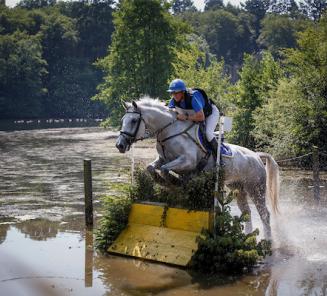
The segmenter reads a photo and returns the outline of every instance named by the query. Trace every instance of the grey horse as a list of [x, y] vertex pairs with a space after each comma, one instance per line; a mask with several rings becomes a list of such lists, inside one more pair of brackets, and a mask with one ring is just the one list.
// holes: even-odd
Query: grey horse
[[[196, 137], [198, 125], [188, 121], [180, 121], [176, 119], [176, 113], [172, 111], [161, 101], [145, 97], [136, 102], [130, 103], [124, 103], [126, 112], [122, 119], [122, 126], [119, 137], [116, 142], [116, 146], [121, 153], [125, 153], [133, 143], [144, 138], [147, 130], [156, 135], [157, 139], [157, 143], [156, 147], [158, 154], [157, 159], [148, 165], [148, 170], [153, 173], [158, 170], [164, 173], [171, 171], [180, 175], [187, 174], [196, 170], [198, 165], [205, 157], [206, 153], [196, 141]], [[260, 152], [256, 153], [246, 148], [236, 145], [228, 144], [232, 152], [232, 157], [223, 157], [225, 174], [225, 185], [236, 193], [237, 204], [243, 214], [248, 214], [251, 218], [251, 211], [247, 199], [247, 195], [251, 198], [259, 214], [263, 224], [264, 234], [266, 238], [271, 239], [270, 214], [266, 205], [266, 194], [268, 195], [274, 212], [278, 212], [279, 178], [279, 169], [277, 164], [270, 154]], [[210, 156], [204, 169], [209, 170], [215, 168], [215, 162], [214, 157]], [[252, 224], [251, 220], [245, 224], [245, 230], [247, 233], [252, 231]], [[263, 159], [266, 163], [266, 167], [263, 161]]]

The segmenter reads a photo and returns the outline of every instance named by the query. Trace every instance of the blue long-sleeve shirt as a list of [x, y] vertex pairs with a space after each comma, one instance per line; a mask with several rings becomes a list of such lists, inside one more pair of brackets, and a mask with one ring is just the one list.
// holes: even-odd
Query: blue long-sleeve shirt
[[[192, 107], [195, 112], [199, 112], [199, 111], [203, 110], [203, 109], [205, 105], [205, 100], [202, 95], [200, 91], [196, 90], [193, 90], [192, 93], [193, 94], [192, 99]], [[173, 98], [172, 98], [169, 103], [168, 107], [171, 108], [175, 108], [175, 102]], [[185, 100], [182, 100], [180, 103], [180, 107], [183, 109], [186, 109]]]

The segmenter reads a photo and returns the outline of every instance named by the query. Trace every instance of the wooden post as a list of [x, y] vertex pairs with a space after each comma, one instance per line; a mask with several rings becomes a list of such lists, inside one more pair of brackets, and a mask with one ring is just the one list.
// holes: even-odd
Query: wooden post
[[320, 200], [320, 190], [319, 171], [319, 150], [317, 146], [313, 146], [313, 180], [314, 194], [314, 198], [316, 202], [319, 202]]
[[92, 177], [91, 160], [89, 159], [85, 159], [84, 162], [84, 182], [85, 202], [85, 222], [87, 227], [89, 227], [93, 226], [93, 210], [92, 189]]

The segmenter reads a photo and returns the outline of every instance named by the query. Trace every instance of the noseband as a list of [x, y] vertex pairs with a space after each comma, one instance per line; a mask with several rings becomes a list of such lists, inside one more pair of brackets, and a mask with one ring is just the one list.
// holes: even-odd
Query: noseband
[[143, 138], [137, 139], [136, 140], [136, 136], [139, 130], [139, 128], [142, 120], [145, 124], [145, 122], [142, 116], [141, 112], [135, 111], [127, 111], [126, 114], [131, 113], [136, 114], [140, 115], [139, 116], [137, 120], [136, 126], [133, 131], [134, 132], [123, 131], [125, 130], [120, 130], [120, 135], [124, 136], [127, 141], [128, 144], [130, 145], [137, 141], [137, 140], [141, 140]]

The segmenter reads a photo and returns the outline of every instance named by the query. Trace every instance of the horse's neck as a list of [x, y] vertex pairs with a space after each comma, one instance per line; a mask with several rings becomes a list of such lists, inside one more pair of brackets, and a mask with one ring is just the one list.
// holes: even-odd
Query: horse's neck
[[158, 130], [159, 130], [175, 120], [175, 116], [170, 112], [165, 112], [159, 109], [151, 108], [145, 111], [147, 112], [143, 112], [143, 116], [146, 124], [148, 128], [154, 132]]

